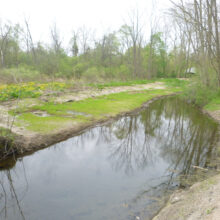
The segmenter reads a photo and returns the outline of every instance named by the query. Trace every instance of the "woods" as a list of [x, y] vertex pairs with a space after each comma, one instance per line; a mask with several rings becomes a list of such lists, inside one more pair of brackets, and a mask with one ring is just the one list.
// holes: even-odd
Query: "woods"
[[177, 25], [179, 32], [180, 40], [184, 42], [186, 49], [186, 60], [188, 63], [190, 59], [198, 69], [201, 79], [204, 84], [208, 86], [212, 85], [216, 83], [215, 87], [216, 86], [220, 86], [220, 56], [219, 33], [219, 23], [218, 6], [216, 0], [211, 0], [201, 1], [203, 0], [185, 1], [182, 0], [177, 3], [173, 3], [174, 7], [170, 11], [170, 13], [174, 19]]
[[183, 77], [187, 66], [185, 64], [180, 74], [176, 70], [176, 65], [173, 60], [173, 51], [168, 44], [163, 33], [158, 28], [154, 30], [148, 30], [144, 20], [137, 10], [133, 10], [128, 16], [128, 18], [124, 25], [118, 30], [106, 32], [100, 37], [96, 37], [95, 31], [83, 26], [73, 31], [68, 47], [64, 46], [63, 37], [64, 33], [60, 33], [59, 28], [55, 22], [50, 28], [50, 42], [34, 42], [31, 31], [32, 27], [30, 21], [25, 18], [23, 24], [18, 24], [14, 25], [9, 22], [1, 22], [0, 27], [1, 32], [0, 39], [1, 62], [0, 69], [0, 76], [2, 80], [7, 82], [36, 80], [48, 78], [62, 78], [83, 79], [87, 81], [124, 80], [131, 79], [150, 79], [158, 77]]

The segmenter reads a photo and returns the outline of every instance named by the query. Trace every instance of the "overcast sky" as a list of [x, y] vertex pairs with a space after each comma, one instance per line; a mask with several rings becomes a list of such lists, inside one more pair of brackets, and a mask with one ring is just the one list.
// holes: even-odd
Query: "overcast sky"
[[[49, 27], [55, 22], [56, 22], [62, 36], [62, 37], [66, 42], [69, 38], [72, 30], [84, 25], [89, 28], [96, 29], [98, 33], [103, 33], [112, 30], [118, 30], [124, 22], [129, 11], [138, 7], [141, 12], [147, 12], [143, 14], [143, 19], [149, 20], [148, 19], [151, 13], [152, 0], [0, 0], [1, 4], [0, 11], [0, 18], [3, 20], [9, 20], [13, 23], [22, 23], [24, 19], [24, 15], [29, 20], [30, 28], [35, 42], [38, 41], [48, 42], [49, 36]], [[157, 0], [158, 13], [164, 11], [169, 5], [169, 0]]]

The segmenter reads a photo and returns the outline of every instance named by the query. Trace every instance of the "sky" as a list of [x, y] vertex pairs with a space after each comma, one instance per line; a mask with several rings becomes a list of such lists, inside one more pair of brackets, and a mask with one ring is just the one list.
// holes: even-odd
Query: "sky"
[[24, 23], [24, 17], [28, 18], [31, 31], [34, 41], [49, 42], [50, 33], [49, 29], [55, 22], [59, 29], [62, 40], [66, 42], [70, 39], [72, 31], [80, 27], [85, 26], [94, 30], [94, 28], [99, 36], [103, 33], [119, 29], [125, 22], [129, 12], [134, 8], [138, 8], [143, 15], [142, 18], [148, 20], [152, 9], [152, 1], [157, 2], [157, 11], [158, 15], [164, 11], [170, 4], [169, 0], [0, 0], [0, 19], [4, 21], [10, 20], [13, 23]]

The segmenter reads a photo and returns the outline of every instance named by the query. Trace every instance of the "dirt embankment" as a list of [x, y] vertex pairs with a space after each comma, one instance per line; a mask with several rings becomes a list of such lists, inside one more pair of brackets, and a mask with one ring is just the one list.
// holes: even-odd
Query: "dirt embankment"
[[165, 208], [163, 208], [157, 216], [152, 219], [155, 220], [220, 220], [220, 175], [217, 175], [206, 180], [195, 184], [187, 190], [185, 192], [184, 190], [174, 193], [171, 197]]
[[[206, 180], [197, 183], [192, 186], [187, 190], [180, 190], [173, 193], [166, 205], [159, 213], [158, 215], [153, 218], [153, 220], [220, 220], [220, 173], [218, 175], [211, 177]], [[216, 120], [220, 125], [220, 110], [215, 111], [203, 111], [203, 112]], [[217, 143], [217, 148], [220, 149], [220, 142]]]

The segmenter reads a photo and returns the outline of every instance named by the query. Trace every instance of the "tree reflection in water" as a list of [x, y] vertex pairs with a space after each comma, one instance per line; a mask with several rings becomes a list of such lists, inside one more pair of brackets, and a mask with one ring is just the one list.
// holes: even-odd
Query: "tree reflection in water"
[[124, 170], [128, 174], [140, 169], [144, 169], [150, 164], [151, 166], [156, 163], [159, 156], [167, 160], [170, 165], [169, 170], [174, 171], [178, 170], [183, 175], [189, 175], [192, 165], [206, 167], [215, 152], [214, 147], [217, 136], [218, 125], [208, 118], [203, 116], [199, 110], [187, 103], [174, 97], [159, 100], [153, 103], [139, 114], [124, 117], [108, 125], [100, 127], [98, 131], [93, 129], [81, 135], [75, 139], [74, 145], [83, 146], [88, 139], [92, 139], [97, 136], [97, 146], [101, 143], [108, 143], [109, 154], [109, 158], [115, 170]]
[[[151, 205], [162, 205], [157, 201], [161, 196], [166, 195], [171, 187], [185, 185], [187, 178], [195, 175], [196, 171], [192, 169], [192, 165], [204, 167], [210, 166], [210, 162], [216, 154], [215, 141], [217, 140], [218, 126], [210, 119], [206, 117], [197, 109], [177, 98], [173, 97], [156, 101], [147, 108], [136, 114], [124, 117], [100, 127], [91, 129], [74, 138], [48, 149], [52, 151], [48, 153], [49, 158], [53, 154], [54, 158], [60, 157], [60, 163], [65, 163], [62, 158], [69, 159], [59, 154], [65, 154], [65, 148], [70, 149], [80, 148], [85, 150], [80, 152], [85, 154], [90, 150], [96, 153], [95, 149], [101, 149], [105, 153], [97, 155], [91, 154], [95, 156], [94, 160], [98, 159], [99, 155], [106, 157], [111, 169], [119, 173], [124, 174], [129, 177], [138, 172], [142, 171], [144, 182], [146, 176], [146, 182], [139, 187], [138, 191], [129, 203], [129, 211], [133, 210], [144, 210], [143, 213], [134, 214], [141, 216], [149, 216], [159, 209], [155, 208], [149, 211]], [[13, 182], [12, 175], [13, 169], [1, 171], [0, 182], [1, 191], [0, 189], [1, 215], [7, 216], [7, 207], [12, 206], [20, 212], [21, 219], [25, 219], [20, 202], [28, 188], [17, 194]], [[161, 169], [162, 173], [155, 175], [157, 179], [151, 179], [149, 172], [150, 169], [157, 173]], [[67, 166], [71, 166], [72, 162], [67, 160]], [[61, 176], [68, 180], [70, 176]], [[50, 165], [53, 168], [55, 161]], [[70, 152], [76, 151], [68, 151], [68, 157]], [[91, 161], [88, 161], [89, 167]], [[147, 206], [147, 209], [141, 209]]]
[[199, 110], [187, 103], [175, 97], [174, 97], [159, 100], [153, 103], [147, 108], [143, 110], [138, 114], [124, 117], [114, 122], [95, 130], [93, 129], [83, 134], [75, 140], [78, 146], [84, 146], [82, 144], [96, 136], [97, 141], [96, 146], [105, 143], [108, 147], [108, 158], [114, 170], [119, 171], [123, 170], [127, 175], [131, 175], [137, 171], [142, 170], [149, 166], [153, 167], [158, 162], [158, 158], [163, 158], [169, 165], [163, 177], [163, 181], [159, 181], [158, 185], [155, 185], [154, 180], [146, 182], [148, 191], [143, 187], [131, 202], [135, 205], [143, 199], [146, 204], [146, 198], [151, 199], [153, 205], [160, 206], [165, 201], [161, 200], [158, 204], [158, 198], [167, 194], [169, 190], [176, 186], [184, 186], [191, 183], [193, 177], [197, 178], [197, 170], [193, 170], [192, 166], [208, 167], [209, 163], [216, 153], [215, 143], [217, 138], [218, 125], [211, 119], [203, 115]]
[[19, 216], [17, 216], [17, 219], [25, 220], [25, 216], [23, 212], [21, 204], [20, 204], [25, 195], [28, 190], [28, 184], [25, 172], [25, 169], [23, 165], [23, 172], [24, 176], [23, 177], [26, 181], [26, 187], [24, 187], [24, 191], [22, 192], [19, 191], [19, 195], [18, 193], [17, 195], [16, 188], [13, 181], [11, 172], [13, 172], [13, 168], [11, 168], [15, 165], [16, 161], [15, 159], [10, 159], [12, 160], [6, 160], [7, 164], [10, 168], [1, 168], [0, 179], [0, 189], [1, 187], [0, 194], [0, 218], [3, 219], [8, 219], [8, 210], [9, 208], [14, 210], [14, 212], [19, 213]]

